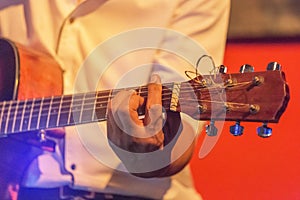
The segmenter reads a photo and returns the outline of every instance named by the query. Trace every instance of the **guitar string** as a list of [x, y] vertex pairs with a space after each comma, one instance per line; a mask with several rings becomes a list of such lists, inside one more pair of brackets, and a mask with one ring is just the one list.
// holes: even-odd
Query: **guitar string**
[[[229, 88], [225, 86], [221, 87], [204, 87], [200, 86], [200, 87], [191, 86], [189, 87], [181, 87], [179, 92], [184, 93], [195, 92], [195, 90], [198, 90], [204, 96], [203, 92], [208, 90], [209, 94], [210, 94], [216, 90], [217, 90], [218, 93], [220, 89], [231, 89], [229, 86]], [[112, 97], [116, 96], [114, 95], [108, 96], [104, 96], [100, 93], [106, 93], [104, 94], [110, 93], [107, 89], [107, 91], [91, 92], [85, 93], [80, 93], [72, 95], [53, 96], [44, 98], [49, 101], [56, 98], [60, 101], [61, 99], [70, 97], [75, 97], [70, 100], [75, 99], [77, 95], [78, 96], [89, 95], [94, 95], [96, 94], [98, 99]], [[171, 89], [163, 89], [162, 92], [165, 92], [161, 95], [169, 95], [172, 93]], [[12, 104], [21, 104], [25, 102], [26, 101], [6, 101], [6, 103], [10, 102]], [[252, 82], [246, 82], [242, 83], [234, 84], [234, 86], [244, 86]], [[29, 102], [34, 101], [36, 103], [38, 103], [42, 101], [42, 99], [32, 99], [32, 100], [28, 99]], [[147, 90], [143, 92], [139, 93], [139, 95], [143, 96], [143, 95], [147, 96]], [[4, 102], [0, 102], [1, 109], [2, 111], [3, 107]], [[114, 91], [118, 92], [125, 89], [117, 89]], [[147, 89], [147, 85], [140, 88], [142, 89]], [[91, 97], [93, 98], [88, 99], [87, 97], [87, 100], [95, 100], [95, 98]], [[137, 89], [136, 87], [132, 87], [132, 89]], [[63, 103], [68, 103], [68, 101], [64, 101]], [[186, 90], [186, 88], [190, 89], [191, 90]], [[44, 104], [47, 106], [50, 104]], [[167, 92], [165, 91], [169, 92], [170, 93], [165, 93]], [[99, 94], [102, 96], [98, 96]], [[79, 101], [81, 100], [83, 99], [79, 99]]]
[[[224, 105], [246, 107], [250, 107], [250, 104], [248, 104], [232, 102], [214, 101], [203, 100], [200, 102], [213, 103], [220, 104]], [[45, 110], [45, 112], [43, 112], [39, 113], [40, 110], [39, 109], [32, 110], [30, 110], [32, 113], [32, 118], [36, 118], [36, 117], [40, 116], [40, 118], [48, 116], [47, 117], [54, 115], [57, 115], [57, 113], [53, 113], [49, 115], [48, 112], [50, 110]], [[93, 111], [95, 107], [96, 112], [101, 109], [106, 111], [107, 110], [107, 106], [102, 106], [98, 107], [93, 104], [89, 104], [90, 107], [86, 107], [86, 109], [82, 112]], [[182, 100], [189, 103], [199, 103], [198, 100], [192, 99], [185, 99], [179, 98], [179, 102]], [[10, 115], [8, 119], [8, 121], [15, 119], [15, 120], [19, 120], [23, 117], [18, 115], [16, 116], [12, 116]], [[61, 111], [60, 115], [67, 114], [70, 112], [68, 111]], [[72, 110], [77, 108], [67, 107], [66, 106], [67, 110], [71, 109]], [[170, 98], [164, 98], [163, 101], [170, 100], [172, 99]], [[31, 113], [29, 112], [25, 112], [24, 115]], [[74, 110], [74, 112], [80, 112], [75, 110]], [[97, 121], [99, 120], [94, 120]], [[92, 115], [91, 117], [93, 117]], [[45, 113], [46, 112], [48, 113]]]
[[[95, 106], [95, 110], [100, 109], [107, 109], [107, 106], [102, 106], [97, 108], [97, 105], [96, 108], [94, 102], [93, 104], [87, 105], [85, 103], [85, 106], [83, 106], [93, 110]], [[238, 103], [232, 102], [225, 102], [228, 104], [232, 105], [249, 106], [249, 104]], [[17, 114], [17, 118], [16, 117], [14, 113], [14, 116], [9, 115], [9, 119], [7, 120], [18, 119], [20, 119]], [[36, 110], [40, 110], [35, 107], [34, 108], [30, 108], [30, 112], [33, 112], [33, 113], [37, 112]], [[98, 95], [101, 93], [107, 93], [107, 91], [98, 92], [88, 93], [90, 94], [94, 94]], [[41, 114], [33, 114], [32, 118], [33, 117], [36, 117], [37, 115], [44, 116], [50, 116], [43, 113]], [[216, 103], [220, 103], [224, 104], [224, 102], [208, 101], [206, 102]], [[107, 103], [107, 101], [103, 102], [98, 102], [96, 101], [96, 105], [99, 104]], [[147, 88], [145, 85], [144, 87], [140, 87], [140, 91]], [[181, 92], [192, 92], [190, 91], [184, 90], [184, 88], [180, 88], [183, 89]], [[245, 85], [250, 83], [251, 82], [247, 82], [238, 85]], [[172, 98], [163, 98], [163, 101], [169, 100]], [[99, 96], [96, 97], [97, 99], [106, 98], [102, 96], [98, 97]], [[198, 103], [198, 100], [187, 100], [189, 101], [193, 101], [197, 103]], [[210, 94], [211, 92], [211, 88], [203, 88], [209, 90]], [[170, 93], [168, 94], [163, 94], [163, 96], [167, 96], [172, 94]], [[140, 95], [147, 93], [147, 91], [143, 92], [141, 92]], [[70, 106], [64, 107], [71, 110]], [[190, 87], [188, 88], [191, 89], [194, 93], [194, 89]], [[53, 110], [58, 107], [54, 107], [52, 103], [52, 108], [54, 108]], [[59, 97], [62, 98], [63, 98], [67, 96], [66, 94], [65, 96]], [[96, 100], [96, 99], [95, 98], [91, 98], [89, 99]], [[18, 106], [23, 109], [25, 108], [21, 106]], [[218, 86], [217, 88], [213, 88], [216, 89], [220, 89]], [[61, 110], [65, 109], [63, 107], [62, 106]], [[51, 99], [55, 98], [56, 97], [51, 97]], [[29, 113], [25, 112], [24, 115]], [[166, 91], [170, 92], [172, 91], [168, 90]], [[69, 102], [63, 102], [66, 103], [71, 103]], [[69, 113], [67, 112], [61, 112], [64, 113]], [[55, 114], [57, 113], [52, 113], [52, 115]], [[42, 102], [40, 99], [40, 103]], [[31, 111], [33, 110], [31, 109], [35, 109], [35, 110]], [[225, 87], [221, 88], [224, 89]], [[93, 105], [90, 107], [88, 106]], [[45, 104], [46, 106], [48, 105], [46, 104]], [[49, 110], [46, 111], [49, 112]], [[17, 106], [19, 105], [18, 103]], [[76, 108], [75, 106], [74, 109]]]
[[[104, 113], [103, 117], [98, 117], [98, 113], [97, 109], [100, 109], [95, 107], [96, 113], [93, 117], [91, 114], [93, 110], [95, 109], [91, 108], [85, 110], [84, 116], [88, 116], [90, 118], [84, 118], [84, 120], [76, 120], [73, 114], [73, 118], [72, 118], [67, 121], [63, 121], [63, 122], [59, 121], [59, 123], [56, 122], [57, 118], [54, 118], [55, 122], [54, 124], [50, 123], [41, 127], [34, 123], [26, 121], [22, 121], [19, 126], [15, 126], [18, 128], [16, 129], [12, 129], [12, 128], [8, 122], [3, 128], [5, 129], [4, 133], [16, 132], [29, 131], [39, 130], [41, 128], [52, 128], [78, 124], [87, 123], [98, 122], [106, 120], [107, 110], [107, 106], [106, 106], [101, 108], [101, 109], [105, 110], [105, 115]], [[224, 105], [229, 105], [227, 108], [230, 108], [231, 111], [236, 111], [245, 112], [245, 109], [249, 110], [250, 106], [249, 104], [228, 103], [224, 104], [224, 102], [210, 101], [211, 102], [219, 104], [222, 104], [222, 107], [226, 108]], [[48, 115], [43, 113], [39, 115], [33, 112], [32, 116], [31, 114], [31, 119], [35, 118], [39, 116], [39, 119], [44, 118], [42, 117], [50, 118], [54, 115]], [[19, 116], [11, 116], [4, 121], [18, 120], [22, 117]], [[70, 114], [70, 112], [62, 112], [61, 115], [66, 114]], [[0, 133], [4, 132], [3, 131], [0, 123]], [[88, 113], [85, 112], [90, 112], [90, 116], [86, 114]], [[236, 105], [240, 105], [240, 108], [236, 107]], [[235, 105], [235, 108], [230, 105]], [[25, 126], [21, 128], [22, 125], [26, 125]], [[239, 110], [239, 109], [243, 109], [244, 110]], [[74, 114], [73, 110], [72, 113]], [[75, 116], [76, 118], [76, 113]]]
[[[60, 101], [55, 102], [53, 100], [51, 104], [51, 100], [53, 98], [49, 98], [45, 101], [50, 101], [50, 102], [46, 102], [41, 100], [34, 100], [30, 102], [25, 105], [25, 103], [22, 105], [16, 101], [17, 102], [13, 102], [17, 105], [11, 107], [10, 109], [15, 111], [16, 109], [22, 110], [24, 110], [25, 107], [25, 112], [23, 111], [22, 112], [27, 113], [29, 109], [30, 110], [34, 110], [31, 112], [37, 112], [41, 111], [40, 106], [43, 102], [42, 110], [44, 107], [49, 113], [49, 109], [47, 109], [51, 105], [51, 110], [55, 110], [54, 111], [59, 109], [59, 106], [61, 109], [59, 110], [69, 109], [71, 104], [74, 108], [78, 108], [75, 106], [82, 106], [87, 107], [91, 105], [94, 107], [95, 103], [94, 102], [99, 105], [100, 104], [104, 104], [108, 103], [108, 100], [100, 101], [96, 101], [100, 99], [106, 98], [107, 97], [99, 96], [101, 97], [91, 98], [86, 98], [83, 103], [83, 101], [83, 99], [71, 99], [63, 102], [62, 104], [66, 104], [68, 106], [62, 106], [60, 107], [60, 102], [62, 98], [64, 97], [56, 99]], [[162, 95], [163, 96], [162, 100], [165, 101], [172, 99], [170, 98], [164, 98], [165, 96], [169, 96], [173, 93], [170, 92]], [[7, 114], [8, 107], [4, 107], [4, 112], [2, 107], [2, 112]], [[188, 93], [192, 91], [190, 91], [181, 91], [181, 93]], [[85, 102], [90, 102], [88, 101], [93, 101], [93, 103], [84, 103]], [[194, 99], [194, 102], [199, 102], [198, 100]], [[204, 93], [200, 94], [204, 96], [209, 94], [203, 94]], [[187, 98], [178, 98], [182, 100]], [[213, 94], [210, 91], [209, 95]], [[215, 92], [219, 93], [219, 90]], [[142, 96], [143, 93], [139, 94]], [[31, 106], [34, 104], [33, 108]], [[200, 104], [202, 100], [200, 100]], [[112, 99], [114, 96], [113, 94]], [[234, 102], [229, 102], [232, 103]], [[236, 103], [239, 104], [241, 103]]]
[[[97, 113], [96, 111], [96, 116], [94, 116], [90, 115], [89, 118], [91, 120], [84, 121], [86, 120], [78, 121], [73, 119], [73, 121], [67, 121], [66, 123], [52, 124], [48, 124], [48, 127], [45, 125], [46, 126], [41, 128], [58, 127], [65, 126], [69, 125], [78, 124], [86, 122], [97, 122], [102, 121], [106, 119], [106, 117], [102, 118], [98, 118]], [[18, 128], [18, 132], [19, 131], [38, 130], [40, 127], [36, 127], [35, 125], [37, 124], [34, 124], [34, 127], [30, 126], [27, 126], [27, 128], [23, 129]], [[43, 118], [44, 117], [52, 117], [48, 115], [43, 113], [39, 116], [38, 114], [34, 113], [33, 113], [31, 117], [31, 118], [35, 118], [39, 117], [39, 119]], [[233, 104], [242, 106], [240, 108], [240, 109], [244, 108], [245, 109], [250, 108], [250, 105], [248, 104], [240, 104], [232, 103]], [[13, 119], [15, 120], [19, 120], [20, 118], [20, 116], [16, 116], [18, 117], [12, 118], [11, 117], [7, 119], [9, 121]], [[224, 102], [212, 101], [208, 101], [215, 103], [225, 105]], [[107, 113], [106, 114], [107, 107], [102, 107], [101, 109], [105, 110], [105, 117]], [[60, 114], [67, 114], [70, 112], [63, 112]], [[93, 108], [87, 110], [92, 111], [93, 111]], [[11, 128], [12, 131], [16, 130]], [[232, 104], [230, 103], [226, 105], [230, 105]], [[21, 123], [20, 124], [20, 125], [24, 123], [25, 122]], [[25, 125], [29, 125], [27, 124], [25, 123]], [[4, 127], [8, 127], [7, 125]], [[56, 120], [56, 119], [57, 118], [53, 119]], [[97, 107], [96, 110], [98, 109]], [[87, 111], [86, 109], [85, 112]], [[234, 110], [237, 111], [239, 110]], [[245, 110], [241, 111], [242, 112]], [[233, 109], [232, 111], [234, 111]], [[1, 133], [1, 129], [0, 131]]]
[[[62, 103], [69, 105], [67, 106], [63, 106], [60, 108], [70, 108], [69, 104], [72, 104], [73, 106], [77, 103], [75, 101], [79, 101], [82, 102], [82, 99], [76, 100], [74, 101], [74, 99], [69, 99], [72, 101], [65, 101]], [[56, 102], [51, 104], [53, 110], [58, 109], [60, 102]], [[92, 100], [93, 102], [98, 99], [105, 98], [107, 97], [99, 96], [101, 97], [91, 98], [87, 99], [86, 101]], [[40, 99], [40, 103], [39, 101], [37, 105], [36, 103], [33, 109], [36, 109], [32, 112], [35, 112], [35, 110], [40, 110], [35, 108], [40, 106], [41, 101]], [[96, 104], [100, 104], [107, 103], [107, 101], [101, 101], [103, 102], [96, 101]], [[183, 90], [180, 92], [184, 93], [191, 92], [189, 91]], [[164, 92], [163, 96], [167, 96], [172, 94], [171, 93], [167, 93], [166, 95]], [[45, 103], [44, 106], [45, 107], [47, 108], [50, 104]], [[22, 109], [24, 109], [24, 105], [21, 105], [21, 107], [19, 103], [19, 107]], [[167, 99], [163, 98], [163, 101], [169, 100], [171, 99]], [[145, 94], [148, 92], [143, 92], [145, 93], [141, 93], [140, 95]], [[85, 107], [88, 107], [89, 104], [85, 104]], [[14, 110], [16, 109], [12, 106], [10, 107]], [[46, 99], [50, 101], [51, 101], [52, 98]], [[94, 103], [93, 103], [89, 105], [93, 105], [94, 108]], [[195, 102], [198, 102], [198, 100], [195, 100]], [[58, 107], [55, 107], [55, 105], [58, 105]], [[32, 109], [32, 107], [28, 107], [31, 109]], [[78, 105], [81, 106], [81, 103]], [[37, 102], [33, 102], [31, 103], [35, 103]], [[25, 106], [29, 106], [31, 105], [27, 105]], [[61, 100], [60, 97], [59, 100]], [[234, 103], [232, 102], [231, 102], [232, 104]], [[211, 90], [210, 93], [211, 95]], [[239, 104], [241, 103], [236, 103]], [[204, 95], [203, 93], [202, 95]], [[71, 97], [70, 95], [69, 97]]]

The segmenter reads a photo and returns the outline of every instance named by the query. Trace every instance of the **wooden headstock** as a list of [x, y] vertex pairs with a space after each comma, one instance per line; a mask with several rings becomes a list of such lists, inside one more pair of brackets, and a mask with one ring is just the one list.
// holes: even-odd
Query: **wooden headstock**
[[224, 121], [237, 121], [238, 123], [243, 121], [270, 123], [277, 123], [285, 110], [288, 104], [290, 98], [288, 85], [287, 85], [284, 72], [279, 70], [275, 70], [273, 71], [238, 73], [230, 74], [220, 73], [215, 75], [203, 76], [199, 76], [188, 82], [181, 83], [179, 102], [177, 107], [177, 111], [183, 112], [198, 120]]

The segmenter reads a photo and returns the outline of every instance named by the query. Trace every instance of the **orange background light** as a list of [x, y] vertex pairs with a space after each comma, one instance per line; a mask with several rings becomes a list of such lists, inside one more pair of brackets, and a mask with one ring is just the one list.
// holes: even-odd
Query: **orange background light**
[[300, 94], [299, 89], [300, 79], [300, 75], [298, 71], [300, 55], [300, 42], [296, 41], [292, 42], [282, 42], [229, 42], [226, 51], [224, 64], [228, 67], [228, 73], [234, 73], [238, 72], [240, 66], [247, 63], [255, 67], [255, 71], [265, 71], [268, 63], [272, 61], [277, 61], [282, 65], [282, 69], [285, 73], [290, 90], [291, 99], [287, 108], [280, 120], [279, 124], [269, 124], [273, 129], [273, 135], [269, 138], [260, 138], [256, 133], [256, 128], [262, 124], [258, 123], [241, 123], [246, 128], [242, 137], [233, 137], [229, 132], [229, 127], [234, 122], [226, 122], [216, 145], [206, 157], [199, 159], [198, 152], [203, 143], [205, 133], [204, 130], [199, 138], [198, 145], [191, 163], [194, 178], [197, 189], [202, 195], [205, 200], [226, 199], [248, 200], [259, 199], [300, 199], [300, 132], [299, 128], [300, 102]]

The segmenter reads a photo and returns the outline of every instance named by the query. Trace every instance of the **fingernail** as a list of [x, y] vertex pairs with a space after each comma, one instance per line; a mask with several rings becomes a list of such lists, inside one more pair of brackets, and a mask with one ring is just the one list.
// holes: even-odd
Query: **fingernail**
[[161, 82], [160, 76], [156, 74], [152, 74], [151, 76], [150, 83], [155, 83], [160, 84]]

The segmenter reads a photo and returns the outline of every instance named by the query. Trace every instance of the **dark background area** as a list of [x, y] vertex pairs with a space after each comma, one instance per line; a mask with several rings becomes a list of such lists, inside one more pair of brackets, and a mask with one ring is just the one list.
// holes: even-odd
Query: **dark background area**
[[283, 38], [290, 37], [294, 38], [300, 36], [300, 0], [253, 0], [249, 1], [245, 0], [231, 0], [231, 14], [229, 30], [228, 37], [230, 39], [236, 39], [240, 38], [244, 39], [265, 38]]

